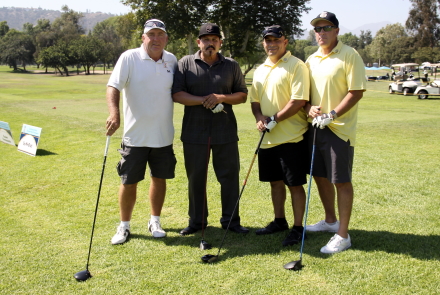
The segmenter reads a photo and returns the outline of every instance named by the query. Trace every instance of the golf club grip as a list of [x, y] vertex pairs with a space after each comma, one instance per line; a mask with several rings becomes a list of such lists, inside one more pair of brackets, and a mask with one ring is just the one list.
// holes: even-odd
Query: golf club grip
[[260, 148], [261, 144], [265, 134], [267, 131], [267, 129], [263, 131], [260, 137], [260, 139], [258, 143], [257, 147], [255, 151], [255, 155], [259, 153], [258, 152]]
[[112, 136], [108, 135], [106, 140], [106, 144], [104, 154], [104, 156], [107, 156], [108, 152], [108, 150], [109, 146], [111, 137]]

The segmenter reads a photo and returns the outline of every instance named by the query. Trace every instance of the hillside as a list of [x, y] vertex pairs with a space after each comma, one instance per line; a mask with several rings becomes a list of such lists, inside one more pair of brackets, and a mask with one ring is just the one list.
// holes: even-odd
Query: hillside
[[[0, 21], [6, 21], [10, 29], [14, 29], [21, 30], [24, 23], [28, 22], [35, 25], [38, 19], [47, 19], [52, 22], [61, 15], [61, 11], [54, 10], [50, 10], [39, 8], [28, 8], [6, 7], [0, 7]], [[84, 16], [81, 20], [81, 24], [86, 32], [91, 31], [96, 24], [97, 23], [116, 15], [106, 13], [96, 12], [95, 13], [81, 12]]]

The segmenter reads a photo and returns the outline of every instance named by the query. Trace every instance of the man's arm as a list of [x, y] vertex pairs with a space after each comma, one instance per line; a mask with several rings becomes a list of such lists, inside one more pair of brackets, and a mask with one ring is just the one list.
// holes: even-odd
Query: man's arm
[[107, 88], [106, 95], [107, 104], [109, 112], [109, 115], [106, 121], [106, 128], [107, 130], [106, 135], [113, 135], [120, 126], [120, 112], [119, 108], [120, 98], [120, 91], [112, 86], [108, 86]]
[[[293, 116], [306, 104], [306, 100], [290, 100], [286, 106], [281, 110], [277, 112], [272, 116], [274, 116], [274, 120], [278, 123], [288, 118]], [[264, 116], [261, 111], [260, 103], [255, 102], [251, 103], [251, 108], [255, 118], [256, 118], [257, 128], [260, 132], [266, 130], [265, 124], [267, 124], [266, 120], [270, 116]]]
[[191, 106], [202, 105], [203, 102], [205, 98], [201, 96], [196, 96], [188, 93], [184, 91], [180, 91], [173, 94], [172, 95], [173, 101], [187, 106]]
[[235, 92], [237, 93], [227, 94], [216, 94], [214, 93], [207, 96], [205, 98], [203, 102], [203, 106], [210, 109], [217, 105], [218, 104], [223, 102], [231, 105], [235, 105], [239, 104], [244, 103], [247, 101], [247, 93], [241, 92]]

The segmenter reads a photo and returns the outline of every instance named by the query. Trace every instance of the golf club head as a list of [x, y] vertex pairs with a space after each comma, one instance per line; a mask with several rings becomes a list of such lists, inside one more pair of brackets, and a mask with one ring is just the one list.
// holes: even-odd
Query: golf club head
[[296, 261], [292, 261], [284, 265], [284, 268], [288, 270], [292, 270], [297, 271], [301, 270], [303, 267], [301, 259]]
[[212, 248], [211, 244], [210, 244], [206, 242], [202, 239], [200, 243], [200, 249], [203, 250], [207, 250]]
[[74, 276], [77, 281], [85, 281], [93, 276], [91, 274], [87, 269], [76, 273]]
[[218, 255], [214, 255], [208, 254], [203, 256], [201, 257], [203, 258], [201, 258], [203, 262], [207, 263], [211, 263], [217, 261], [218, 257]]

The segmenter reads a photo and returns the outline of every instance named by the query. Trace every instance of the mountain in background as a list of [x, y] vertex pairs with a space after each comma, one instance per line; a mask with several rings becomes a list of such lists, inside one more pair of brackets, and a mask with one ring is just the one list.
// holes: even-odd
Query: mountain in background
[[[54, 10], [50, 10], [39, 8], [28, 8], [6, 7], [0, 7], [0, 21], [6, 21], [10, 29], [15, 29], [21, 31], [23, 27], [23, 24], [28, 23], [26, 22], [36, 25], [38, 19], [48, 19], [51, 23], [57, 18], [61, 16], [61, 11]], [[99, 22], [111, 17], [116, 16], [112, 14], [99, 12], [92, 13], [88, 12], [80, 12], [85, 16], [81, 19], [80, 23], [87, 33]]]

